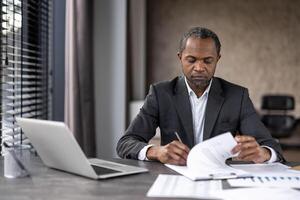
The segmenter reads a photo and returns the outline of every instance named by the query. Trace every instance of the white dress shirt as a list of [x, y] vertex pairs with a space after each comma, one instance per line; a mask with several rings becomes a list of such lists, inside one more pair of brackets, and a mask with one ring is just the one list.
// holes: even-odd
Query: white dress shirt
[[[202, 95], [198, 98], [194, 91], [191, 89], [185, 77], [185, 82], [188, 92], [191, 108], [193, 121], [193, 125], [194, 139], [195, 143], [197, 144], [203, 141], [203, 134], [205, 119], [205, 112], [209, 93], [213, 79], [212, 78], [208, 86]], [[147, 150], [154, 145], [147, 145], [139, 152], [138, 157], [139, 160], [149, 160], [146, 156]], [[271, 163], [276, 161], [277, 160], [277, 156], [275, 151], [271, 148], [267, 146], [261, 146], [270, 150], [271, 152], [271, 156], [269, 160], [265, 162], [267, 163]]]
[[212, 78], [208, 86], [201, 96], [198, 98], [194, 91], [191, 89], [185, 77], [185, 81], [187, 88], [189, 96], [191, 107], [193, 122], [193, 126], [194, 140], [196, 144], [197, 144], [203, 141], [203, 134], [205, 119], [205, 113], [207, 102], [208, 96], [210, 89], [212, 81]]

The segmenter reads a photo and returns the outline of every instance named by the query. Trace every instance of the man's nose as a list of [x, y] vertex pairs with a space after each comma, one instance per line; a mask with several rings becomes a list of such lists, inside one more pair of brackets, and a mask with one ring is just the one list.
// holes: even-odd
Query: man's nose
[[194, 70], [197, 71], [204, 71], [205, 69], [205, 63], [204, 63], [200, 61], [199, 61], [195, 63]]

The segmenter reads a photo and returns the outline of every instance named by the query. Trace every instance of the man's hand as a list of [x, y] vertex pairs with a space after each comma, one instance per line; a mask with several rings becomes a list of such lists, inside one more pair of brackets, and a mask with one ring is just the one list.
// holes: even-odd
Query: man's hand
[[175, 140], [170, 143], [164, 146], [153, 146], [149, 148], [146, 154], [147, 158], [150, 160], [157, 160], [161, 162], [162, 163], [172, 164], [179, 165], [186, 165], [186, 162], [188, 154], [190, 150], [186, 145], [176, 140]]
[[254, 137], [243, 135], [239, 135], [235, 137], [235, 139], [238, 144], [233, 148], [232, 153], [234, 154], [239, 152], [238, 157], [237, 155], [236, 160], [248, 161], [252, 161], [256, 163], [262, 163], [270, 159], [271, 155], [271, 151], [266, 148], [260, 146], [256, 141]]

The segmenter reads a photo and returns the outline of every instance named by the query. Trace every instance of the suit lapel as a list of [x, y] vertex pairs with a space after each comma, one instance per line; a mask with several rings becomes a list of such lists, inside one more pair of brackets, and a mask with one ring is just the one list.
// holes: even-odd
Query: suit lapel
[[219, 79], [215, 78], [214, 78], [212, 82], [212, 85], [209, 92], [206, 110], [205, 116], [205, 120], [203, 136], [203, 140], [210, 138], [211, 134], [217, 118], [219, 114], [221, 108], [223, 104], [224, 100], [223, 92]]
[[184, 77], [180, 77], [177, 82], [174, 93], [174, 100], [177, 113], [182, 123], [187, 134], [187, 138], [188, 138], [190, 144], [189, 145], [190, 147], [194, 146], [194, 140], [193, 125], [191, 107], [187, 89], [185, 84]]

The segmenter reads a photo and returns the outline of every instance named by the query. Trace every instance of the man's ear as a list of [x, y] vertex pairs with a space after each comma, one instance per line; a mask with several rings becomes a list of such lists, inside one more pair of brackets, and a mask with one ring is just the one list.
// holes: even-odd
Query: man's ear
[[217, 60], [218, 62], [221, 57], [221, 54], [219, 54]]
[[180, 61], [182, 57], [182, 54], [179, 52], [177, 52], [177, 55], [179, 59]]

